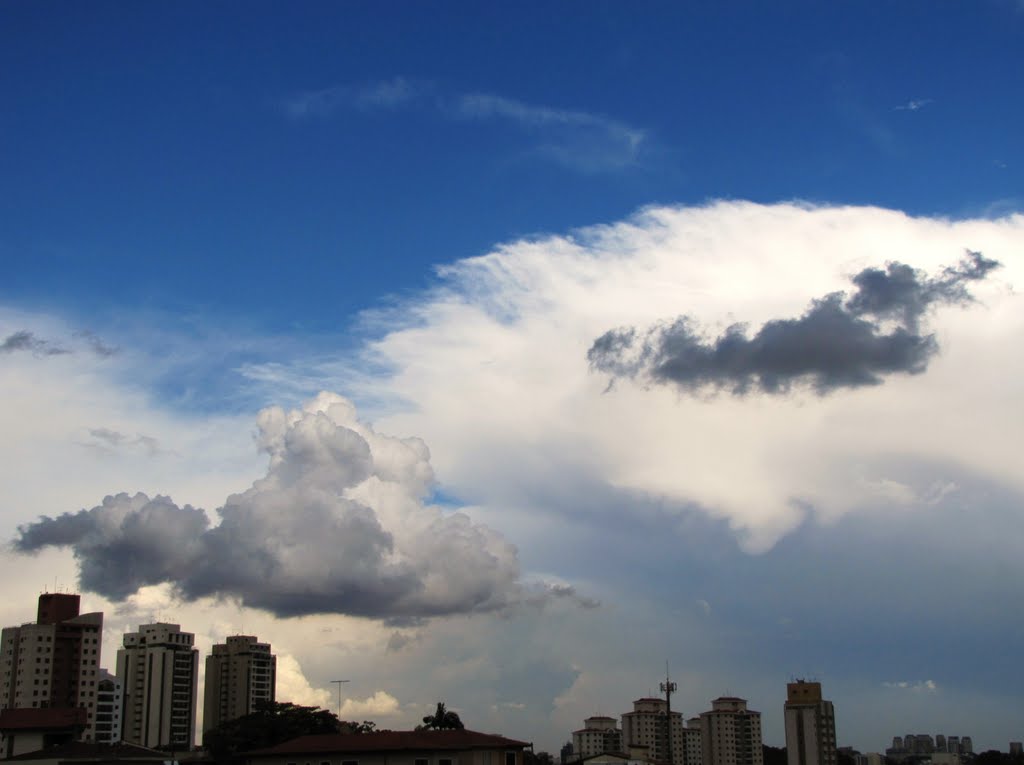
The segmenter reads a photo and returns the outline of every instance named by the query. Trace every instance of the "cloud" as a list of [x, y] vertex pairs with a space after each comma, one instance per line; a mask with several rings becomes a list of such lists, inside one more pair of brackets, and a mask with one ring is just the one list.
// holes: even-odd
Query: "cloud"
[[894, 107], [893, 111], [898, 111], [902, 110], [909, 111], [917, 111], [934, 102], [933, 99], [911, 99], [905, 103]]
[[297, 120], [326, 117], [341, 110], [360, 111], [391, 111], [401, 108], [416, 108], [449, 120], [461, 122], [505, 122], [530, 135], [535, 142], [532, 152], [568, 167], [585, 172], [615, 171], [636, 165], [651, 141], [647, 131], [605, 116], [583, 111], [536, 105], [494, 94], [478, 92], [460, 94], [445, 92], [431, 83], [397, 78], [358, 85], [340, 85], [320, 90], [299, 93], [285, 101], [285, 113]]
[[648, 138], [646, 131], [603, 116], [585, 112], [544, 107], [485, 93], [472, 93], [457, 97], [454, 106], [454, 113], [463, 119], [484, 120], [502, 119], [512, 121], [524, 129], [542, 136], [541, 152], [566, 165], [589, 171], [619, 169], [636, 164]]
[[[470, 506], [473, 517], [501, 527], [512, 539], [533, 539], [530, 555], [558, 554], [551, 528], [576, 535], [581, 520], [604, 527], [624, 515], [639, 520], [660, 512], [679, 517], [699, 513], [724, 522], [747, 551], [763, 551], [805, 522], [829, 522], [848, 512], [919, 506], [962, 468], [1022, 486], [1004, 413], [1018, 406], [1012, 381], [1024, 373], [1024, 359], [1011, 351], [1024, 337], [1024, 317], [1011, 286], [1022, 279], [1015, 253], [1024, 245], [1024, 216], [958, 221], [914, 217], [878, 208], [720, 202], [699, 207], [654, 207], [618, 222], [554, 236], [508, 242], [486, 254], [442, 266], [437, 288], [372, 317], [378, 335], [350, 365], [374, 374], [347, 376], [353, 396], [379, 402], [376, 420], [393, 432], [415, 432], [431, 443], [432, 460], [445, 492]], [[693, 325], [709, 331], [708, 347], [741, 317], [750, 325], [768, 350], [827, 319], [870, 349], [888, 344], [903, 354], [876, 362], [857, 345], [807, 360], [774, 373], [778, 391], [789, 383], [791, 395], [681, 395], [678, 385], [608, 385], [587, 363], [587, 350], [611, 327], [656, 327], [684, 305]], [[748, 362], [735, 377], [714, 368], [701, 374], [732, 389], [748, 374], [751, 392], [761, 389], [760, 367]], [[900, 466], [918, 462], [931, 467], [908, 477]], [[317, 379], [308, 366], [298, 366], [294, 380]], [[287, 364], [274, 368], [275, 385], [290, 377]], [[927, 375], [884, 371], [917, 369], [927, 361]], [[966, 244], [985, 255], [963, 257]], [[820, 306], [808, 298], [834, 295]], [[885, 385], [860, 384], [874, 377]]]
[[883, 687], [892, 689], [907, 690], [917, 692], [938, 693], [938, 685], [932, 680], [919, 681], [921, 682], [899, 681], [888, 681], [882, 683]]
[[138, 433], [134, 438], [129, 438], [124, 434], [108, 428], [101, 427], [99, 428], [89, 428], [88, 433], [95, 441], [83, 443], [82, 446], [105, 453], [110, 453], [119, 449], [131, 449], [138, 450], [151, 457], [161, 454], [163, 450], [158, 439]]
[[276, 666], [276, 696], [279, 701], [331, 709], [331, 694], [328, 689], [311, 687], [299, 662], [294, 656], [278, 652]]
[[868, 267], [851, 277], [856, 289], [851, 296], [836, 291], [813, 301], [810, 308], [798, 319], [778, 319], [767, 322], [750, 338], [743, 324], [733, 324], [714, 341], [706, 341], [692, 318], [685, 316], [642, 332], [633, 327], [610, 330], [596, 340], [586, 354], [592, 369], [617, 377], [640, 378], [656, 384], [670, 383], [689, 393], [705, 388], [722, 388], [738, 396], [754, 391], [772, 394], [788, 393], [795, 385], [808, 384], [821, 396], [839, 389], [881, 384], [883, 377], [894, 373], [921, 374], [939, 349], [934, 335], [920, 333], [921, 320], [932, 305], [947, 303], [964, 305], [972, 301], [965, 284], [985, 278], [999, 264], [971, 251], [957, 267], [947, 268], [934, 279], [904, 264], [890, 261], [884, 269]]
[[417, 98], [422, 91], [429, 87], [424, 83], [410, 81], [400, 77], [396, 77], [391, 79], [357, 86], [341, 85], [313, 91], [304, 91], [293, 96], [285, 102], [285, 111], [292, 118], [297, 120], [326, 116], [342, 108], [361, 110], [392, 109], [402, 106]]
[[70, 351], [49, 341], [38, 338], [30, 331], [20, 330], [7, 336], [0, 345], [0, 353], [13, 353], [19, 351], [26, 351], [38, 356], [48, 356], [68, 354]]
[[53, 341], [41, 338], [34, 332], [22, 329], [7, 336], [0, 345], [0, 354], [8, 354], [20, 351], [28, 352], [37, 357], [58, 356], [70, 354], [77, 350], [73, 347], [78, 344], [80, 350], [83, 341], [89, 352], [100, 358], [108, 358], [118, 353], [118, 349], [107, 345], [93, 333], [86, 331], [74, 332], [71, 336], [71, 348]]
[[96, 507], [20, 526], [14, 549], [29, 553], [48, 546], [71, 547], [80, 566], [81, 587], [119, 601], [144, 587], [169, 581], [187, 601], [207, 596], [226, 596], [284, 617], [329, 612], [401, 620], [505, 609], [519, 602], [543, 602], [552, 597], [579, 599], [569, 587], [527, 592], [520, 585], [516, 549], [493, 531], [459, 512], [447, 513], [422, 503], [434, 480], [426, 445], [418, 439], [383, 436], [357, 420], [354, 407], [342, 397], [323, 393], [301, 411], [263, 410], [258, 418], [260, 447], [271, 458], [268, 473], [245, 492], [230, 496], [218, 512], [220, 523], [212, 528], [204, 510], [174, 504], [169, 498], [142, 494], [108, 496]]
[[400, 713], [400, 705], [397, 699], [383, 690], [378, 690], [371, 696], [361, 700], [349, 698], [344, 700], [339, 717], [344, 720], [358, 721], [380, 717], [392, 716]]

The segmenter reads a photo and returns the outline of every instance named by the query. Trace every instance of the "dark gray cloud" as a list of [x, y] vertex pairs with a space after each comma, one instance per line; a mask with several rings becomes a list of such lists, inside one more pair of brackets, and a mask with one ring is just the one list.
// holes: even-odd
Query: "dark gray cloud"
[[[275, 408], [260, 413], [260, 446], [271, 457], [268, 473], [245, 492], [230, 496], [217, 512], [221, 522], [212, 528], [204, 510], [177, 506], [167, 497], [117, 494], [94, 508], [22, 525], [13, 547], [26, 554], [48, 546], [71, 547], [79, 564], [81, 587], [119, 601], [145, 586], [169, 582], [184, 599], [221, 595], [284, 617], [316, 613], [343, 613], [384, 619], [397, 624], [451, 614], [502, 610], [518, 604], [568, 598], [584, 606], [593, 605], [566, 586], [526, 588], [520, 584], [517, 550], [497, 533], [461, 514], [423, 504], [434, 482], [427, 448], [420, 440], [386, 437], [357, 422], [352, 405], [339, 397], [323, 394], [305, 411], [288, 413]], [[101, 434], [116, 443], [120, 434]]]
[[50, 342], [37, 337], [31, 331], [21, 330], [7, 336], [0, 345], [0, 353], [11, 353], [19, 351], [26, 351], [38, 356], [47, 356], [67, 354], [69, 351]]
[[111, 357], [119, 353], [120, 349], [106, 344], [94, 333], [90, 331], [83, 331], [76, 333], [76, 337], [84, 339], [92, 352], [96, 355], [103, 358]]
[[933, 335], [920, 330], [927, 311], [935, 304], [965, 304], [973, 301], [966, 285], [985, 278], [999, 263], [970, 251], [959, 264], [933, 278], [903, 263], [891, 262], [883, 268], [865, 268], [851, 279], [856, 289], [851, 295], [839, 291], [815, 300], [800, 318], [768, 321], [751, 337], [744, 324], [734, 324], [715, 340], [705, 338], [696, 323], [688, 316], [642, 331], [629, 327], [612, 330], [599, 337], [587, 352], [591, 368], [616, 377], [636, 378], [659, 384], [671, 383], [689, 391], [705, 388], [725, 389], [738, 396], [755, 390], [778, 395], [804, 383], [823, 395], [840, 388], [880, 384], [884, 376], [896, 373], [915, 374], [923, 372], [939, 347]]
[[[0, 353], [12, 353], [20, 351], [29, 352], [36, 356], [50, 356], [70, 354], [74, 352], [71, 348], [67, 348], [52, 341], [41, 338], [27, 330], [19, 330], [7, 336], [0, 345]], [[106, 358], [119, 353], [118, 349], [107, 345], [97, 336], [93, 332], [83, 331], [74, 334], [74, 339], [84, 341], [89, 351], [102, 358]], [[71, 343], [75, 345], [81, 343]]]

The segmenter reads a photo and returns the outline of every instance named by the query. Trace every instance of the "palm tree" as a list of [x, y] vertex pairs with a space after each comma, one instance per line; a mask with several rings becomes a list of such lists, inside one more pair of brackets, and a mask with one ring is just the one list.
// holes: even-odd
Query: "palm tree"
[[441, 730], [446, 729], [452, 730], [465, 728], [458, 714], [451, 711], [447, 711], [443, 702], [438, 702], [435, 713], [424, 717], [422, 728], [427, 729]]

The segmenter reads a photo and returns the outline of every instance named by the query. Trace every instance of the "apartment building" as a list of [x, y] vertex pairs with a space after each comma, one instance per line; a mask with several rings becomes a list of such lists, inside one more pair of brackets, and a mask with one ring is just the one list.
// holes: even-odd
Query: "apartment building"
[[194, 634], [181, 631], [178, 624], [157, 623], [140, 626], [138, 632], [124, 634], [122, 649], [117, 654], [117, 676], [124, 684], [124, 712], [122, 722], [123, 741], [151, 748], [186, 749], [192, 746], [195, 736], [198, 666], [198, 650], [194, 648]]
[[36, 622], [4, 628], [0, 634], [0, 709], [80, 708], [85, 710], [85, 728], [81, 735], [84, 741], [93, 741], [95, 736], [97, 689], [102, 635], [103, 613], [80, 614], [80, 598], [79, 594], [45, 593], [38, 597]]
[[206, 660], [203, 732], [217, 728], [223, 722], [254, 712], [259, 701], [274, 701], [276, 697], [276, 657], [272, 654], [270, 643], [260, 643], [255, 636], [229, 636], [224, 643], [215, 645]]
[[787, 759], [788, 765], [837, 765], [836, 733], [834, 712], [832, 702], [822, 699], [821, 683], [798, 680], [787, 685], [787, 699], [784, 710]]
[[761, 722], [761, 713], [747, 709], [747, 700], [736, 697], [721, 697], [712, 701], [712, 709], [700, 714], [703, 752], [703, 765], [763, 765]]

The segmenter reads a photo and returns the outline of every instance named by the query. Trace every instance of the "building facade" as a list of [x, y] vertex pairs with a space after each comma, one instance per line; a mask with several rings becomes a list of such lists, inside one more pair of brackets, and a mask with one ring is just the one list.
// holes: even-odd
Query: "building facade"
[[703, 765], [763, 765], [761, 716], [759, 712], [748, 709], [746, 700], [738, 697], [721, 697], [712, 701], [712, 709], [700, 714], [703, 755]]
[[823, 699], [820, 683], [798, 680], [787, 685], [787, 699], [784, 712], [787, 759], [788, 765], [837, 765], [836, 731], [833, 704]]
[[95, 743], [114, 745], [122, 740], [122, 719], [124, 695], [122, 682], [119, 678], [105, 670], [101, 668], [99, 679], [97, 683], [97, 696], [95, 726]]
[[158, 623], [140, 626], [138, 632], [124, 634], [123, 646], [117, 653], [117, 675], [124, 684], [124, 711], [122, 721], [123, 741], [146, 747], [168, 749], [191, 749], [195, 735], [198, 666], [198, 650], [193, 647], [195, 635], [181, 631], [178, 624]]
[[[625, 751], [630, 752], [641, 747], [646, 748], [650, 760], [660, 762], [670, 762], [674, 765], [696, 765], [696, 763], [687, 763], [682, 713], [674, 711], [669, 714], [667, 700], [658, 698], [642, 698], [635, 701], [633, 711], [622, 714], [622, 739]], [[671, 749], [671, 760], [668, 755]]]
[[574, 759], [580, 759], [608, 752], [619, 753], [623, 752], [623, 743], [622, 732], [618, 727], [617, 721], [613, 718], [604, 716], [594, 716], [584, 720], [584, 727], [573, 732], [573, 747]]
[[44, 593], [39, 596], [36, 622], [3, 629], [0, 635], [0, 709], [55, 708], [59, 709], [80, 708], [85, 710], [86, 720], [82, 738], [91, 742], [95, 734], [97, 687], [101, 649], [103, 616], [100, 612], [80, 614], [80, 596], [76, 594]]
[[264, 701], [274, 702], [276, 698], [276, 657], [272, 654], [270, 643], [260, 643], [255, 636], [229, 636], [223, 644], [215, 644], [206, 660], [203, 732], [217, 728], [222, 722], [240, 717], [255, 711], [257, 702]]

